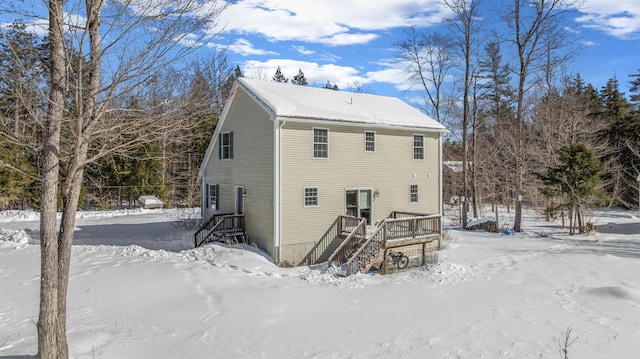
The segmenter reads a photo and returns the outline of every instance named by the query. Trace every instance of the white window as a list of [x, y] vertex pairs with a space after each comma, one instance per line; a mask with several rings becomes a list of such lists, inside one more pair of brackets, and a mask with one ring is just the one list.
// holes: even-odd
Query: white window
[[233, 159], [233, 132], [224, 132], [219, 135], [219, 159]]
[[323, 129], [313, 128], [313, 158], [328, 158], [328, 129]]
[[411, 184], [410, 187], [410, 202], [413, 203], [417, 203], [419, 200], [419, 189], [418, 184]]
[[375, 152], [375, 132], [371, 131], [365, 131], [365, 151], [368, 152]]
[[318, 206], [319, 203], [318, 198], [318, 187], [305, 187], [304, 190], [304, 207], [314, 207]]
[[217, 184], [212, 184], [210, 183], [206, 185], [205, 189], [206, 193], [205, 192], [206, 207], [211, 209], [214, 210], [218, 210], [219, 208], [219, 185]]
[[424, 136], [422, 135], [414, 135], [413, 138], [413, 158], [416, 159], [424, 159]]

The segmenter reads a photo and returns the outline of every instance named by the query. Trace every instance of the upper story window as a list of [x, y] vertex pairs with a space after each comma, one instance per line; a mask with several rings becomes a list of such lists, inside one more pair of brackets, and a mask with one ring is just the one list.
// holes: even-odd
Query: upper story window
[[368, 152], [374, 152], [375, 150], [375, 132], [371, 131], [365, 131], [365, 151]]
[[313, 131], [313, 158], [328, 158], [328, 129], [324, 129], [314, 128]]
[[224, 132], [219, 134], [219, 159], [233, 159], [233, 132]]
[[416, 184], [411, 184], [410, 187], [410, 202], [413, 203], [417, 203], [419, 200], [419, 194], [418, 185]]
[[413, 135], [413, 158], [416, 159], [424, 159], [424, 136], [422, 135]]

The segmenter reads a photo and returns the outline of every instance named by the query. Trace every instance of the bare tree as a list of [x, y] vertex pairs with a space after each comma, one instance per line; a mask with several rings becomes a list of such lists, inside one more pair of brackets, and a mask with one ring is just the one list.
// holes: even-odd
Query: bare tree
[[[48, 0], [49, 77], [46, 115], [42, 120], [35, 113], [30, 116], [31, 126], [42, 129], [42, 143], [35, 151], [41, 151], [43, 159], [41, 171], [41, 276], [40, 309], [38, 324], [38, 357], [43, 358], [68, 358], [68, 348], [66, 338], [66, 302], [69, 279], [70, 256], [76, 215], [86, 168], [101, 159], [116, 154], [127, 155], [128, 149], [147, 143], [163, 133], [184, 131], [185, 122], [178, 124], [158, 120], [158, 112], [151, 108], [130, 108], [121, 105], [139, 88], [145, 85], [154, 74], [188, 55], [210, 38], [220, 14], [228, 5], [214, 0], [159, 0], [155, 1], [67, 0]], [[33, 19], [38, 19], [36, 12], [25, 4], [2, 4], [5, 10]], [[62, 196], [62, 217], [59, 228], [56, 223], [59, 188]], [[175, 111], [164, 110], [162, 116], [180, 111], [184, 115], [187, 111], [176, 106]], [[15, 56], [16, 65], [23, 59]]]
[[59, 322], [60, 314], [60, 279], [68, 280], [68, 273], [61, 275], [59, 257], [61, 251], [56, 234], [57, 197], [59, 181], [60, 149], [60, 139], [61, 127], [64, 115], [65, 79], [65, 48], [63, 34], [63, 0], [49, 0], [49, 42], [51, 63], [50, 68], [50, 89], [48, 109], [44, 124], [43, 143], [43, 155], [44, 159], [42, 171], [41, 198], [40, 236], [41, 250], [41, 273], [39, 318], [37, 326], [38, 330], [38, 358], [43, 359], [54, 359], [59, 357], [68, 358], [68, 349], [66, 349], [66, 332], [60, 339], [60, 332], [64, 330]]
[[462, 158], [463, 172], [463, 185], [462, 216], [461, 220], [462, 224], [462, 228], [466, 228], [469, 197], [469, 165], [468, 161], [469, 153], [469, 135], [468, 135], [471, 113], [470, 103], [471, 101], [470, 97], [472, 84], [473, 60], [473, 55], [478, 44], [474, 37], [480, 35], [474, 21], [479, 17], [478, 8], [481, 2], [480, 0], [444, 0], [445, 5], [452, 11], [453, 16], [446, 21], [457, 35], [454, 41], [458, 50], [459, 55], [463, 62], [464, 74], [464, 78], [462, 96], [462, 132], [463, 154]]
[[407, 38], [395, 44], [399, 51], [398, 59], [406, 64], [406, 73], [412, 84], [419, 87], [419, 91], [424, 93], [424, 104], [423, 111], [441, 123], [446, 121], [445, 110], [445, 81], [449, 72], [455, 64], [452, 52], [455, 44], [450, 37], [436, 32], [423, 34], [419, 33], [412, 27], [406, 32]]
[[[515, 143], [516, 152], [515, 157], [516, 169], [516, 209], [514, 225], [514, 231], [521, 231], [522, 217], [523, 184], [525, 172], [526, 152], [524, 146], [524, 130], [526, 118], [525, 103], [525, 95], [531, 85], [532, 76], [548, 65], [549, 49], [545, 44], [551, 46], [555, 49], [560, 49], [566, 46], [570, 49], [572, 45], [563, 32], [565, 15], [579, 6], [579, 2], [571, 0], [513, 0], [512, 6], [503, 14], [504, 18], [511, 30], [510, 42], [515, 46], [517, 62], [515, 68], [517, 79], [517, 97]], [[566, 60], [566, 56], [561, 56], [558, 61]], [[569, 51], [564, 54], [571, 55], [574, 51]]]

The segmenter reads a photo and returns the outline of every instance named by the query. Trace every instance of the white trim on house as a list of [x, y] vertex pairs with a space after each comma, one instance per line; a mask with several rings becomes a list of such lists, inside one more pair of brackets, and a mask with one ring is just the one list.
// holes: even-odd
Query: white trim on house
[[356, 121], [352, 121], [342, 120], [344, 121], [322, 119], [293, 117], [279, 115], [278, 117], [284, 119], [288, 122], [310, 124], [320, 126], [338, 126], [361, 127], [376, 129], [398, 129], [410, 131], [423, 132], [423, 133], [428, 132], [449, 132], [446, 128], [440, 129], [439, 128], [421, 127], [413, 126], [409, 127], [387, 124], [382, 123], [376, 124], [371, 124], [366, 122]]
[[282, 221], [281, 208], [282, 204], [281, 181], [281, 161], [282, 145], [281, 143], [282, 129], [287, 121], [280, 121], [273, 113], [270, 115], [274, 125], [274, 182], [273, 204], [274, 208], [273, 229], [274, 243], [276, 258], [274, 258], [275, 262], [278, 263], [282, 255], [281, 250], [281, 235]]
[[[439, 191], [439, 197], [438, 195], [439, 204], [438, 208], [441, 216], [444, 215], [444, 210], [443, 205], [444, 207], [443, 190], [443, 166], [439, 164], [438, 168], [439, 174], [438, 173], [439, 179], [439, 183], [438, 187]], [[442, 165], [442, 132], [438, 137], [438, 163]]]

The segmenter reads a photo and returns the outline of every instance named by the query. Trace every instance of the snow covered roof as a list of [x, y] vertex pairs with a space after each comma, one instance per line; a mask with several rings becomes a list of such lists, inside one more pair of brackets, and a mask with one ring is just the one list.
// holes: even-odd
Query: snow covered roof
[[462, 172], [463, 170], [462, 161], [443, 161], [443, 165], [444, 165], [452, 171], [456, 173], [458, 172]]
[[379, 127], [397, 127], [446, 131], [444, 126], [412, 106], [397, 98], [377, 95], [337, 91], [320, 88], [244, 78], [239, 78], [238, 82], [241, 87], [261, 102], [277, 117], [290, 119], [331, 121], [348, 123], [369, 125]]

